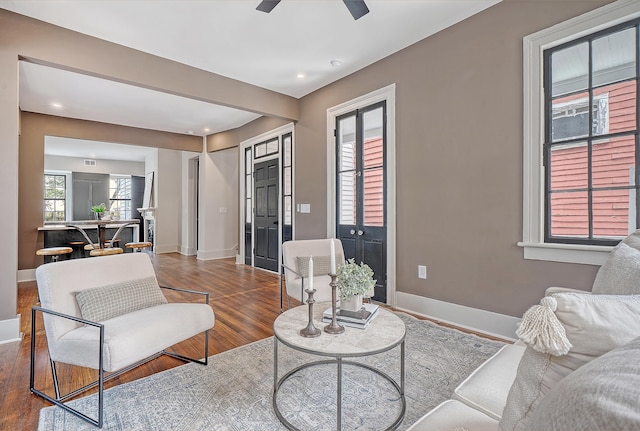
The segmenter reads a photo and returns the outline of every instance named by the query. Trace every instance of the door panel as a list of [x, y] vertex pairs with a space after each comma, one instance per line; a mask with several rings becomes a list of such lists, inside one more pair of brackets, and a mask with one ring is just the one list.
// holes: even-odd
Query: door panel
[[254, 190], [255, 226], [254, 231], [255, 245], [254, 266], [273, 271], [278, 271], [279, 221], [279, 204], [278, 200], [279, 192], [279, 163], [277, 159], [273, 159], [254, 165]]
[[354, 258], [356, 262], [363, 262], [370, 266], [374, 272], [376, 283], [374, 299], [386, 303], [386, 183], [385, 178], [386, 104], [382, 102], [344, 115], [336, 119], [336, 155], [337, 167], [336, 189], [337, 224], [336, 235], [343, 243], [346, 258]]

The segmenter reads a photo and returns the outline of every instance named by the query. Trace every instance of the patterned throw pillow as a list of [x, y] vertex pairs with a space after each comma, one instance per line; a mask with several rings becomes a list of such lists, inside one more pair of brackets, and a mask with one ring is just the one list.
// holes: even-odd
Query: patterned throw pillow
[[[328, 275], [330, 271], [330, 256], [312, 256], [313, 260], [314, 270], [314, 276]], [[297, 257], [297, 266], [298, 272], [301, 276], [305, 278], [309, 276], [309, 263], [310, 255], [305, 257]], [[335, 267], [339, 266], [337, 262]]]
[[156, 278], [152, 276], [146, 278], [133, 280], [84, 290], [76, 293], [76, 298], [83, 319], [95, 322], [101, 322], [117, 316], [129, 313], [137, 310], [168, 303], [157, 283]]

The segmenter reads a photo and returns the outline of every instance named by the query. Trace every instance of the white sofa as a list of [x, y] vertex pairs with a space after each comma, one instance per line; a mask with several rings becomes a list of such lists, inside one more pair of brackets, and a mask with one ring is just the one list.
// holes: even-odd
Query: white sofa
[[505, 346], [477, 369], [455, 389], [451, 398], [434, 408], [410, 427], [408, 431], [503, 431], [640, 430], [640, 309], [640, 229], [616, 246], [607, 261], [599, 270], [591, 292], [552, 287], [547, 290], [539, 306], [534, 306], [524, 315], [518, 331], [521, 341]]
[[519, 343], [503, 346], [498, 352], [486, 361], [469, 376], [455, 389], [451, 399], [442, 403], [429, 412], [408, 429], [412, 431], [434, 431], [455, 430], [494, 431], [499, 429], [498, 424], [511, 387], [516, 377], [517, 368], [526, 348], [525, 343]]

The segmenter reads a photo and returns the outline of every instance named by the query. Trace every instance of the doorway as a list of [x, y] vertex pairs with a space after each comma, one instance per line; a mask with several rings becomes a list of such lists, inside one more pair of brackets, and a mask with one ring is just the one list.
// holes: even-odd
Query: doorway
[[361, 108], [355, 109], [336, 117], [335, 121], [336, 199], [336, 237], [342, 241], [346, 259], [354, 258], [357, 263], [364, 262], [373, 270], [376, 282], [374, 300], [387, 303], [387, 206], [386, 117], [386, 100]]
[[272, 159], [254, 165], [254, 223], [255, 252], [254, 263], [256, 267], [272, 271], [278, 271], [279, 229], [280, 220], [279, 203], [279, 164], [278, 159]]

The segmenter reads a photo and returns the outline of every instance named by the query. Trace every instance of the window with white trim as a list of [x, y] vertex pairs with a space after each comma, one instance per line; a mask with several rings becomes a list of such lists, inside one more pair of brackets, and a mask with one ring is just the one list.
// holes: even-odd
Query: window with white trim
[[131, 197], [131, 176], [127, 175], [111, 175], [109, 185], [110, 200], [109, 209], [110, 215], [117, 220], [129, 220], [132, 218]]
[[640, 2], [621, 0], [524, 38], [523, 80], [524, 84], [523, 231], [524, 258], [578, 263], [601, 264], [614, 244], [638, 226], [640, 186], [636, 164], [640, 157], [638, 131], [638, 69]]
[[636, 231], [640, 187], [636, 167], [638, 140], [637, 54], [638, 48], [638, 19], [598, 32], [544, 51], [544, 101], [545, 123], [543, 155], [545, 174], [545, 242], [603, 245], [614, 245], [631, 232]]
[[66, 221], [66, 196], [67, 190], [66, 175], [62, 174], [44, 174], [44, 221]]

